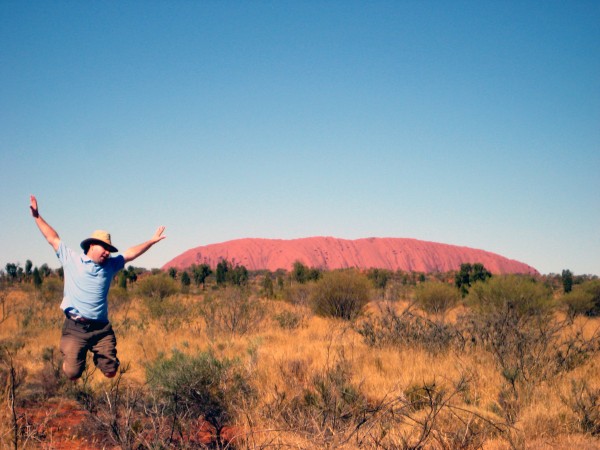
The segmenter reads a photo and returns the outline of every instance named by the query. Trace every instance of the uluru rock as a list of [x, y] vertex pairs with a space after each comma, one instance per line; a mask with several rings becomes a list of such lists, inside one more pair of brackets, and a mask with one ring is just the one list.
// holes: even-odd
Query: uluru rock
[[171, 268], [184, 269], [194, 264], [207, 264], [214, 268], [223, 258], [236, 265], [243, 265], [249, 270], [267, 270], [274, 271], [278, 269], [290, 270], [295, 262], [299, 261], [307, 266], [328, 270], [343, 268], [356, 268], [363, 269], [376, 268], [428, 273], [458, 270], [462, 263], [481, 263], [493, 274], [522, 273], [538, 274], [537, 270], [526, 264], [487, 251], [465, 247], [406, 238], [368, 238], [349, 240], [330, 237], [311, 237], [288, 240], [276, 239], [246, 238], [191, 248], [164, 265], [163, 269]]

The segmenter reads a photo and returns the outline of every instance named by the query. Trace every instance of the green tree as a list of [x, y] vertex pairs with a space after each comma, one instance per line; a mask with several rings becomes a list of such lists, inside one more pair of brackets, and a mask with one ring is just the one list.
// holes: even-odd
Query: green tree
[[181, 284], [184, 289], [189, 288], [191, 281], [190, 277], [187, 271], [184, 271], [181, 276]]
[[204, 290], [205, 288], [206, 280], [212, 273], [210, 266], [206, 264], [199, 265], [192, 265], [191, 269], [194, 282], [197, 287], [202, 284]]
[[12, 263], [7, 263], [5, 266], [5, 270], [7, 275], [11, 281], [12, 281], [16, 280], [18, 272], [18, 264]]
[[303, 263], [299, 261], [294, 261], [291, 275], [293, 280], [299, 283], [304, 283], [307, 281], [308, 267], [303, 264]]
[[41, 287], [43, 281], [39, 271], [37, 267], [35, 267], [33, 271], [33, 275], [32, 275], [35, 288], [38, 289]]
[[455, 277], [455, 285], [460, 291], [463, 297], [469, 293], [469, 289], [476, 281], [485, 281], [493, 275], [486, 269], [483, 264], [479, 263], [472, 264], [470, 263], [462, 263], [458, 272]]
[[470, 277], [472, 270], [472, 265], [469, 263], [461, 263], [459, 272], [455, 276], [455, 285], [460, 291], [463, 297], [468, 294], [468, 289], [470, 286]]
[[131, 283], [135, 283], [137, 281], [138, 275], [138, 270], [134, 266], [130, 265], [124, 272], [128, 281]]
[[238, 286], [242, 286], [247, 284], [249, 277], [246, 267], [242, 265], [239, 265], [229, 271], [227, 275], [227, 279], [234, 285]]
[[33, 264], [31, 260], [28, 259], [25, 264], [25, 274], [28, 280], [32, 273], [32, 268]]
[[472, 272], [470, 282], [472, 284], [479, 281], [486, 281], [487, 279], [492, 277], [492, 274], [485, 268], [483, 264], [479, 263], [475, 263], [472, 268]]
[[381, 289], [385, 289], [389, 281], [392, 277], [392, 272], [385, 269], [374, 268], [367, 271], [367, 276], [372, 282], [375, 288]]
[[563, 288], [564, 293], [568, 293], [572, 291], [573, 283], [573, 274], [570, 270], [566, 269], [568, 270], [563, 270], [562, 273], [561, 277]]
[[227, 279], [227, 275], [231, 268], [231, 266], [227, 260], [226, 259], [222, 259], [217, 265], [216, 270], [216, 281], [218, 285], [220, 285], [226, 283]]
[[318, 280], [321, 276], [321, 271], [315, 268], [310, 268], [305, 265], [299, 261], [294, 261], [293, 268], [291, 274], [292, 280], [301, 283], [305, 283], [309, 281], [314, 281]]
[[118, 286], [121, 288], [126, 290], [127, 288], [127, 271], [125, 270], [123, 270], [119, 272], [118, 277]]
[[52, 271], [47, 264], [43, 264], [39, 269], [42, 276], [45, 278], [49, 277], [52, 273]]
[[262, 288], [264, 295], [268, 298], [273, 298], [274, 296], [274, 286], [271, 272], [267, 272], [262, 282]]
[[176, 279], [178, 271], [177, 270], [175, 267], [170, 267], [168, 271], [168, 275], [173, 279]]

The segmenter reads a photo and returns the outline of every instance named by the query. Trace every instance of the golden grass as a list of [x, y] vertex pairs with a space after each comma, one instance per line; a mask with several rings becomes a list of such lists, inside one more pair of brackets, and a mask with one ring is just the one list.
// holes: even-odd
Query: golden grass
[[[499, 393], [505, 388], [502, 377], [489, 354], [482, 351], [455, 352], [433, 355], [421, 349], [404, 347], [375, 349], [367, 345], [359, 334], [346, 322], [313, 316], [304, 308], [279, 301], [268, 301], [268, 314], [260, 327], [244, 336], [220, 335], [210, 340], [205, 324], [199, 316], [189, 316], [175, 329], [168, 331], [160, 321], [150, 319], [141, 299], [131, 296], [129, 308], [120, 308], [111, 315], [117, 336], [119, 356], [124, 366], [128, 364], [127, 381], [145, 383], [145, 365], [152, 362], [161, 354], [170, 355], [175, 349], [190, 354], [211, 350], [221, 358], [239, 359], [247, 370], [252, 383], [257, 391], [257, 402], [240, 423], [241, 429], [251, 429], [253, 446], [259, 447], [270, 443], [272, 447], [315, 448], [315, 437], [300, 430], [287, 429], [278, 422], [272, 406], [284, 395], [289, 400], [314, 386], [314, 379], [341, 362], [348, 365], [350, 374], [349, 383], [359, 388], [362, 395], [374, 404], [393, 398], [402, 399], [409, 388], [435, 383], [451, 394], [462, 377], [467, 380], [466, 389], [455, 394], [448, 403], [477, 416], [496, 423], [505, 422], [498, 410]], [[560, 398], [569, 397], [571, 379], [586, 380], [591, 388], [600, 389], [600, 357], [596, 355], [583, 366], [554, 380], [535, 386], [531, 401], [523, 407], [513, 428], [526, 449], [575, 448], [581, 450], [600, 448], [600, 439], [581, 432], [574, 414]], [[61, 326], [48, 326], [48, 319], [60, 324], [62, 314], [57, 305], [41, 305], [28, 326], [22, 326], [27, 309], [36, 301], [32, 291], [10, 290], [5, 301], [10, 313], [0, 325], [0, 340], [4, 342], [19, 339], [25, 344], [16, 354], [16, 359], [31, 375], [43, 369], [41, 356], [45, 348], [54, 347], [57, 353]], [[284, 310], [306, 318], [299, 328], [282, 329], [272, 317]], [[480, 448], [496, 450], [511, 447], [503, 436], [490, 434]], [[410, 434], [415, 425], [404, 423], [401, 427], [386, 430], [397, 445]], [[344, 440], [341, 435], [322, 439], [332, 448], [362, 448], [353, 440]], [[600, 325], [600, 319], [577, 319], [585, 334], [590, 337]], [[180, 295], [176, 299], [188, 307], [202, 301], [202, 295]], [[92, 386], [103, 385], [107, 381], [97, 372], [92, 379]], [[447, 320], [454, 321], [461, 310], [457, 308], [447, 314]], [[379, 310], [372, 303], [368, 308], [374, 315]], [[373, 425], [373, 432], [382, 430]]]

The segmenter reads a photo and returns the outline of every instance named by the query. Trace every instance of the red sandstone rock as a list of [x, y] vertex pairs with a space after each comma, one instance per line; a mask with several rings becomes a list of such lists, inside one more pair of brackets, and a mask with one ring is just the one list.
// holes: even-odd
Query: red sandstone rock
[[405, 238], [369, 238], [350, 240], [327, 237], [312, 237], [291, 240], [248, 238], [235, 240], [193, 248], [183, 253], [164, 265], [163, 269], [174, 267], [178, 269], [184, 269], [194, 264], [207, 264], [214, 268], [220, 260], [226, 259], [235, 265], [243, 265], [249, 270], [267, 269], [273, 271], [280, 269], [290, 270], [296, 260], [307, 266], [324, 269], [353, 268], [366, 269], [370, 268], [422, 272], [445, 272], [459, 269], [462, 263], [481, 263], [493, 274], [518, 273], [538, 274], [537, 270], [526, 264], [487, 251], [464, 247]]

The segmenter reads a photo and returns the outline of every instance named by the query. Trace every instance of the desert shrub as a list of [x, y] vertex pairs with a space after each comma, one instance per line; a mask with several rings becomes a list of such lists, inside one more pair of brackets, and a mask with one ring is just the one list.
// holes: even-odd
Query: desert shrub
[[596, 279], [583, 283], [578, 289], [582, 290], [592, 297], [593, 306], [590, 310], [586, 312], [586, 315], [595, 317], [600, 316], [600, 280]]
[[310, 305], [310, 300], [314, 287], [314, 283], [306, 283], [302, 284], [294, 284], [286, 288], [283, 295], [284, 299], [294, 305], [302, 306], [306, 307]]
[[460, 299], [460, 293], [455, 287], [446, 283], [428, 281], [418, 286], [415, 292], [415, 296], [416, 304], [422, 309], [428, 313], [436, 315], [443, 316], [448, 310], [456, 305]]
[[413, 288], [401, 280], [392, 280], [387, 283], [384, 291], [383, 298], [384, 301], [396, 301], [400, 300], [407, 299]]
[[239, 287], [228, 287], [224, 289], [216, 292], [215, 296], [207, 296], [205, 300], [200, 306], [200, 313], [204, 317], [209, 335], [213, 336], [219, 333], [225, 333], [243, 335], [257, 330], [265, 316], [265, 309], [262, 303], [256, 299], [252, 299], [247, 289]]
[[166, 332], [172, 331], [180, 327], [188, 318], [188, 313], [190, 309], [186, 304], [181, 301], [180, 295], [173, 295], [171, 296], [160, 299], [153, 297], [144, 298], [143, 303], [146, 308], [151, 319], [157, 321]]
[[466, 302], [473, 308], [467, 316], [466, 330], [474, 342], [481, 345], [493, 355], [503, 376], [513, 387], [519, 379], [528, 380], [544, 378], [548, 373], [551, 356], [549, 348], [557, 338], [560, 330], [553, 324], [551, 294], [546, 287], [527, 278], [514, 276], [495, 277], [485, 283], [476, 283], [472, 288]]
[[175, 296], [179, 289], [178, 284], [175, 280], [165, 273], [145, 277], [137, 282], [137, 292], [142, 298], [143, 303], [151, 319], [159, 321], [161, 325], [166, 331], [170, 331], [179, 326], [187, 310], [184, 306]]
[[248, 377], [238, 360], [219, 359], [209, 352], [204, 352], [194, 356], [189, 356], [179, 352], [174, 352], [170, 358], [160, 357], [146, 367], [146, 375], [149, 385], [167, 404], [169, 412], [175, 419], [187, 415], [194, 417], [201, 416], [216, 429], [217, 442], [221, 441], [221, 432], [225, 426], [233, 421], [238, 410], [245, 404], [251, 404], [255, 397], [255, 392], [248, 381]]
[[54, 278], [47, 278], [41, 288], [34, 291], [27, 291], [27, 302], [18, 303], [14, 308], [19, 314], [19, 322], [22, 329], [28, 333], [36, 333], [40, 330], [58, 325], [64, 318], [60, 313], [59, 306], [62, 300], [63, 294], [63, 286], [61, 280]]
[[272, 276], [270, 272], [267, 272], [264, 276], [264, 277], [261, 283], [261, 293], [267, 298], [271, 299], [275, 297], [274, 287], [273, 280]]
[[292, 330], [297, 328], [301, 326], [303, 319], [302, 315], [295, 312], [286, 310], [279, 313], [274, 316], [274, 318], [282, 329]]
[[11, 446], [15, 449], [19, 448], [19, 442], [23, 429], [22, 425], [19, 421], [19, 415], [17, 409], [19, 402], [19, 392], [24, 382], [27, 373], [20, 363], [17, 358], [17, 353], [24, 346], [19, 340], [5, 341], [0, 342], [0, 387], [0, 400], [6, 401], [7, 411], [7, 417], [2, 417], [4, 412], [0, 410], [0, 417], [5, 425], [0, 427], [0, 444], [4, 444], [6, 448], [10, 447], [5, 439], [10, 435]]
[[62, 358], [59, 352], [55, 350], [55, 347], [43, 347], [41, 356], [43, 363], [42, 367], [37, 373], [33, 374], [34, 383], [32, 395], [44, 399], [56, 396], [58, 394], [64, 392], [65, 384], [70, 382], [62, 375]]
[[434, 354], [445, 351], [452, 346], [463, 347], [463, 337], [454, 325], [438, 321], [433, 321], [420, 315], [415, 314], [408, 308], [398, 312], [392, 303], [384, 303], [379, 305], [379, 314], [370, 316], [359, 322], [355, 328], [368, 345], [375, 347], [396, 346], [409, 347], [413, 346], [424, 350], [429, 353]]
[[142, 297], [156, 301], [160, 301], [178, 292], [178, 285], [176, 281], [168, 275], [164, 273], [157, 274], [145, 277], [136, 283], [137, 291]]
[[597, 333], [587, 338], [571, 321], [558, 320], [554, 314], [554, 305], [548, 288], [526, 277], [507, 276], [493, 278], [485, 283], [475, 283], [467, 299], [472, 308], [471, 312], [461, 319], [461, 325], [468, 340], [476, 346], [480, 346], [492, 355], [499, 371], [508, 386], [502, 393], [498, 403], [503, 409], [506, 417], [516, 421], [516, 416], [524, 403], [530, 400], [529, 396], [539, 381], [550, 379], [562, 372], [569, 371], [579, 366], [599, 351]]
[[393, 277], [393, 272], [389, 270], [376, 268], [373, 268], [367, 271], [367, 276], [371, 281], [375, 288], [384, 290], [388, 283]]
[[370, 408], [360, 384], [353, 382], [351, 365], [341, 352], [338, 357], [321, 368], [310, 370], [307, 362], [302, 360], [293, 360], [282, 366], [282, 373], [288, 381], [294, 380], [281, 390], [276, 385], [274, 400], [268, 404], [265, 410], [267, 417], [275, 421], [276, 426], [311, 436], [311, 444], [316, 448], [336, 448], [342, 442], [346, 440], [375, 413]]
[[8, 292], [4, 285], [3, 281], [0, 285], [0, 324], [9, 318], [12, 313], [12, 308], [7, 304], [6, 300], [8, 295]]
[[127, 289], [120, 286], [116, 287], [111, 287], [108, 296], [110, 309], [115, 312], [124, 309], [128, 308], [130, 305], [130, 297]]
[[480, 282], [473, 285], [470, 294], [467, 298], [467, 304], [478, 314], [482, 316], [492, 316], [509, 313], [521, 319], [537, 317], [546, 319], [552, 315], [554, 306], [551, 295], [551, 291], [544, 285], [537, 282], [529, 277], [517, 275], [510, 275], [492, 278], [484, 283]]
[[578, 315], [589, 315], [594, 310], [595, 306], [593, 294], [583, 289], [576, 289], [578, 290], [573, 290], [563, 295], [560, 301], [566, 308], [568, 316], [572, 319]]
[[591, 388], [586, 380], [571, 380], [570, 393], [566, 395], [562, 395], [561, 399], [564, 404], [569, 407], [576, 417], [577, 427], [582, 433], [589, 433], [596, 436], [600, 436], [600, 389]]
[[63, 281], [57, 278], [49, 277], [50, 278], [45, 278], [43, 283], [41, 286], [41, 295], [42, 299], [46, 304], [57, 305], [61, 303], [63, 296]]
[[361, 314], [363, 307], [369, 302], [369, 280], [363, 275], [356, 271], [350, 270], [326, 272], [322, 278], [316, 282], [312, 298], [312, 306], [315, 313], [325, 317], [332, 317], [347, 320], [353, 320]]
[[487, 440], [501, 434], [503, 430], [494, 419], [483, 415], [476, 410], [472, 411], [456, 401], [468, 388], [470, 380], [462, 374], [457, 380], [435, 379], [413, 383], [404, 388], [402, 395], [390, 395], [392, 401], [389, 406], [389, 413], [382, 422], [389, 428], [400, 428], [407, 423], [411, 425], [396, 433], [390, 433], [389, 439], [382, 439], [375, 448], [430, 449], [482, 449]]

